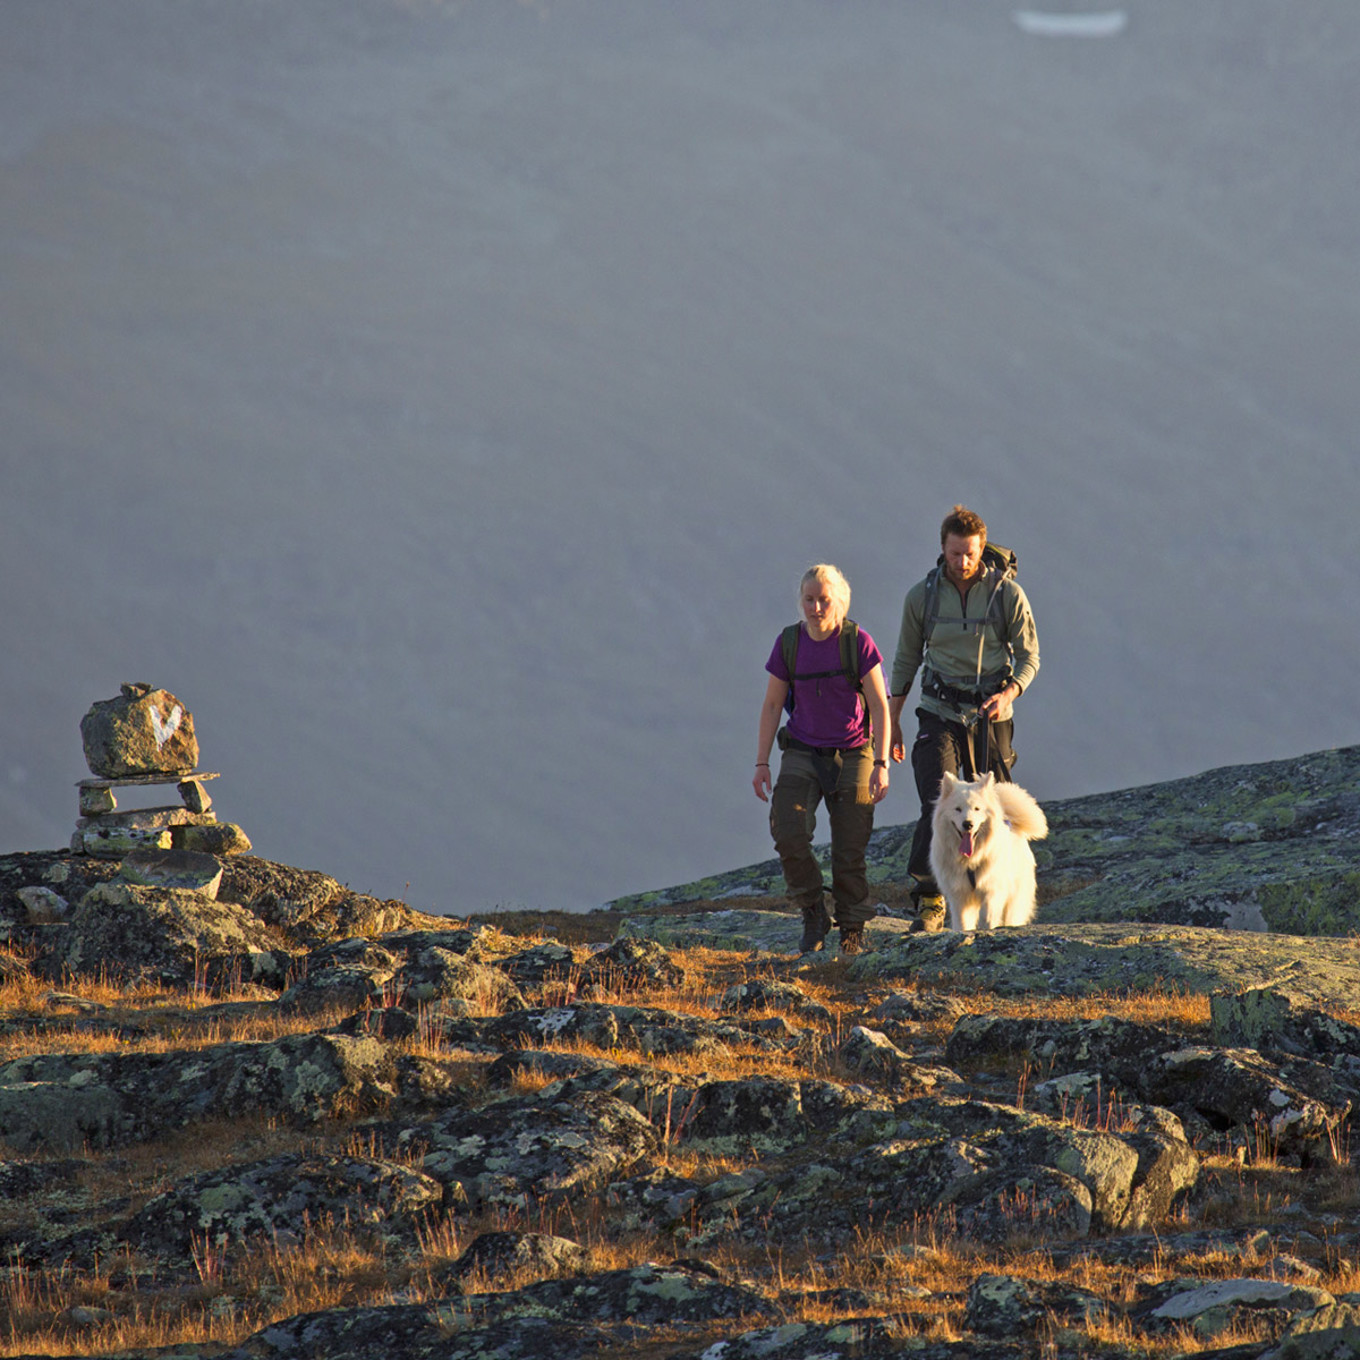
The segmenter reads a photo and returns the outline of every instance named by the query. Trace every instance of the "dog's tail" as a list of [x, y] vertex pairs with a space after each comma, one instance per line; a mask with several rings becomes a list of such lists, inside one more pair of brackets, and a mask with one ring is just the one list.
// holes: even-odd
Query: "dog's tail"
[[1029, 840], [1043, 839], [1048, 833], [1048, 825], [1044, 813], [1033, 797], [1023, 788], [1012, 783], [1000, 783], [995, 786], [995, 792], [1007, 821], [1015, 833]]

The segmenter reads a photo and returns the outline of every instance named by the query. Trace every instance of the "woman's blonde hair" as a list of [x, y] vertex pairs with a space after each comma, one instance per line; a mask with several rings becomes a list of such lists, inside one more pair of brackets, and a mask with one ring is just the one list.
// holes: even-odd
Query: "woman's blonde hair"
[[800, 579], [798, 590], [798, 598], [800, 610], [803, 589], [809, 581], [816, 580], [825, 586], [835, 611], [835, 627], [839, 628], [848, 615], [851, 598], [851, 588], [845, 577], [837, 567], [831, 564], [822, 563], [810, 566]]

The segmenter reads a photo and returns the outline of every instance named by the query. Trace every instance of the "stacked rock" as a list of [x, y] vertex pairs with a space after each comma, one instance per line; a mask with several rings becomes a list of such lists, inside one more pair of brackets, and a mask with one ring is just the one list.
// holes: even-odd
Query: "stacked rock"
[[[199, 754], [191, 712], [171, 693], [144, 683], [122, 684], [120, 696], [95, 703], [80, 722], [85, 758], [94, 778], [79, 781], [80, 817], [71, 845], [72, 853], [119, 860], [136, 852], [187, 851], [219, 856], [247, 853], [252, 844], [238, 825], [218, 822], [211, 813], [212, 801], [204, 785], [218, 774], [195, 770]], [[176, 784], [181, 805], [118, 812], [115, 788]]]

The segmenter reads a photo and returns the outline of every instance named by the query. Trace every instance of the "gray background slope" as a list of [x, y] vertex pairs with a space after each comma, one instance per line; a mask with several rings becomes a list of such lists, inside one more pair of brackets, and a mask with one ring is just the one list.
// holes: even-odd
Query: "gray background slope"
[[[0, 850], [57, 847], [73, 830], [81, 714], [128, 679], [169, 686], [193, 709], [221, 817], [241, 823], [261, 852], [433, 910], [582, 905], [768, 856], [768, 835], [748, 784], [764, 659], [810, 560], [838, 561], [855, 587], [853, 613], [890, 654], [903, 592], [933, 559], [941, 514], [963, 499], [1017, 550], [1042, 631], [1044, 671], [1018, 712], [1019, 778], [1041, 798], [1065, 797], [1360, 741], [1354, 699], [1359, 318], [1354, 137], [1360, 117], [1360, 7], [1347, 0], [1130, 0], [1127, 29], [1112, 39], [1036, 38], [1000, 3], [553, 3], [296, 0], [8, 0], [0, 9], [0, 566], [7, 615], [0, 730]], [[909, 777], [899, 773], [880, 823], [914, 817]]]

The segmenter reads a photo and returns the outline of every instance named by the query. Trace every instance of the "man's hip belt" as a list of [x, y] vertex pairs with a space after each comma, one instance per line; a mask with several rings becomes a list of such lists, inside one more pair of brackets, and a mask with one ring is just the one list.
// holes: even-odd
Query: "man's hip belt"
[[969, 687], [954, 686], [932, 671], [923, 676], [921, 694], [945, 703], [957, 709], [980, 706], [989, 696], [1005, 688], [1010, 682], [1010, 674], [1006, 671], [993, 676], [983, 677], [979, 684]]

